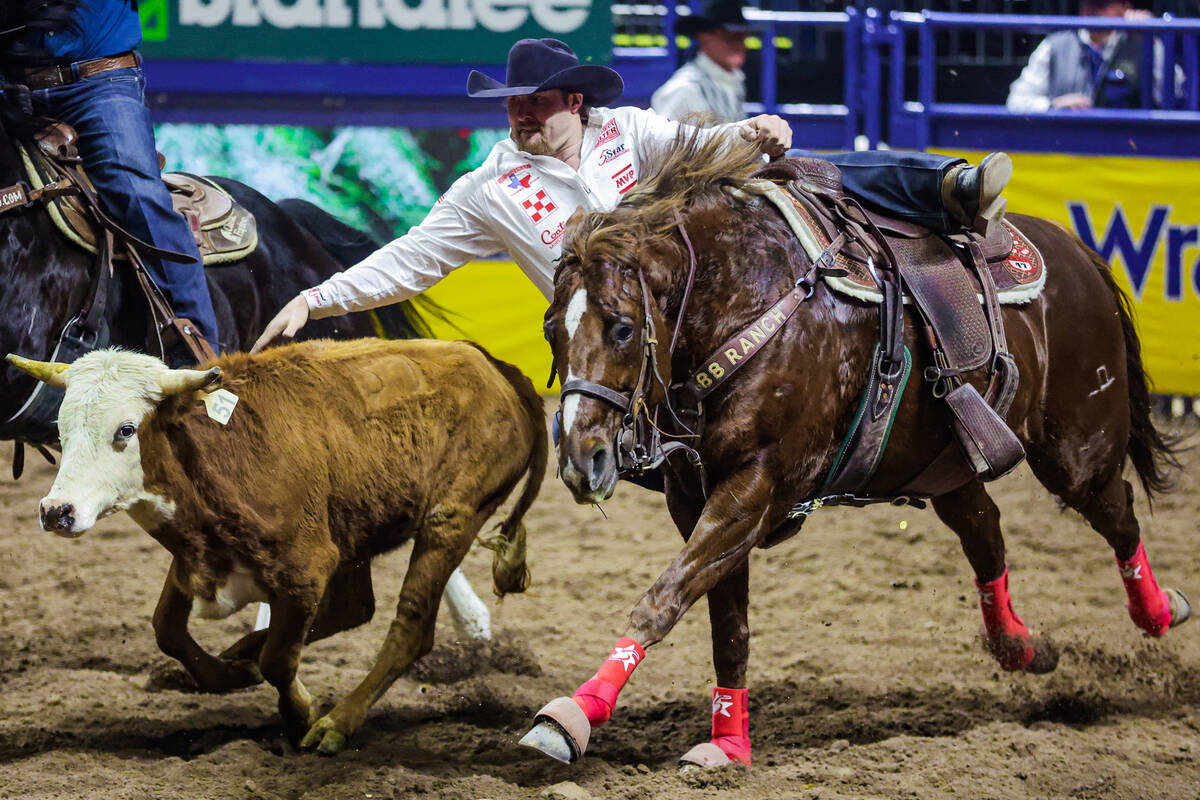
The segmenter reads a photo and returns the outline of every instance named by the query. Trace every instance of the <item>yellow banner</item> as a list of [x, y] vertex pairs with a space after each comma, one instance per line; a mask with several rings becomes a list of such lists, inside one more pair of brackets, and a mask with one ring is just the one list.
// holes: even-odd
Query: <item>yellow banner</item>
[[[1158, 392], [1200, 396], [1200, 162], [1145, 158], [1080, 156], [1052, 154], [1013, 154], [1015, 173], [1007, 192], [1009, 210], [1056, 220], [1068, 226], [1113, 264], [1115, 276], [1134, 300], [1146, 368]], [[453, 325], [434, 324], [438, 338], [469, 338], [481, 343], [498, 358], [517, 364], [543, 391], [550, 366], [549, 349], [542, 336], [542, 319], [548, 303], [514, 264], [506, 261], [480, 261], [457, 270], [428, 293], [450, 311]], [[982, 153], [956, 153], [977, 164]]]
[[[1083, 241], [1108, 260], [1119, 283], [1133, 298], [1145, 366], [1157, 392], [1200, 396], [1200, 162], [1152, 158], [1013, 153], [1014, 176], [1005, 194], [1010, 211], [1053, 219], [1075, 231]], [[955, 153], [976, 164], [983, 153]], [[1051, 260], [1045, 268], [1055, 269]]]

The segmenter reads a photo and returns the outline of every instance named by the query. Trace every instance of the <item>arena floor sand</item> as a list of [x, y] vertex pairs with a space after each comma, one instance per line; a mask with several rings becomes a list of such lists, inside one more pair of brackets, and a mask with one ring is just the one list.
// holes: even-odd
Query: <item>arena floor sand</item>
[[[73, 542], [39, 531], [36, 504], [53, 479], [53, 467], [33, 463], [20, 483], [0, 482], [0, 798], [147, 800], [185, 798], [630, 798], [1105, 798], [1200, 798], [1200, 624], [1193, 622], [1157, 641], [1145, 637], [1131, 624], [1110, 550], [1075, 513], [1061, 513], [1024, 466], [992, 487], [1005, 521], [1015, 603], [1032, 629], [1050, 634], [1064, 651], [1058, 670], [1048, 676], [1004, 675], [982, 649], [971, 574], [954, 535], [929, 511], [884, 508], [819, 511], [796, 538], [752, 556], [751, 725], [756, 766], [681, 776], [674, 759], [707, 735], [711, 667], [706, 609], [698, 603], [665, 642], [651, 649], [623, 695], [614, 721], [595, 732], [587, 759], [566, 767], [516, 744], [538, 706], [589, 678], [618, 637], [632, 605], [679, 548], [660, 497], [627, 485], [603, 510], [575, 505], [552, 473], [527, 521], [533, 583], [527, 595], [488, 599], [498, 640], [488, 651], [454, 644], [455, 633], [443, 614], [437, 650], [377, 704], [345, 752], [333, 759], [287, 753], [281, 740], [273, 690], [263, 687], [218, 696], [190, 692], [171, 661], [157, 651], [149, 621], [170, 557], [123, 514], [108, 520]], [[403, 550], [379, 560], [375, 566], [376, 615], [371, 624], [307, 648], [300, 675], [324, 709], [363, 677], [385, 633], [408, 556]], [[1138, 507], [1148, 550], [1160, 580], [1200, 598], [1197, 520], [1200, 503], [1200, 452], [1192, 451], [1176, 492], [1159, 499], [1152, 517], [1140, 495]], [[251, 627], [254, 612], [247, 610], [224, 622], [193, 622], [196, 637], [215, 652]], [[488, 592], [490, 553], [477, 547], [463, 565], [475, 586]]]

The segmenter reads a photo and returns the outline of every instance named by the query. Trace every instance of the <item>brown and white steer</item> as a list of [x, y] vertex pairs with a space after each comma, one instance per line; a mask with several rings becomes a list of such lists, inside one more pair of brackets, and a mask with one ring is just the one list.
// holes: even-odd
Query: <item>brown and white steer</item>
[[[524, 489], [491, 546], [498, 551], [493, 571], [497, 592], [522, 590], [526, 582], [523, 518], [541, 486], [548, 454], [542, 400], [519, 370], [464, 342], [359, 340], [308, 341], [258, 353], [221, 356], [208, 371], [170, 370], [156, 358], [120, 350], [93, 351], [70, 365], [35, 362], [9, 355], [9, 362], [65, 391], [58, 422], [64, 457], [58, 475], [40, 506], [42, 526], [63, 536], [78, 537], [102, 517], [125, 510], [174, 556], [153, 620], [159, 647], [183, 664], [204, 691], [226, 691], [266, 681], [277, 689], [285, 731], [293, 743], [335, 754], [361, 725], [368, 709], [413, 662], [432, 648], [438, 605], [447, 581], [488, 519], [525, 475]], [[414, 547], [390, 630], [371, 671], [357, 688], [320, 719], [297, 673], [302, 646], [308, 642], [368, 621], [375, 607], [368, 560], [411, 539]], [[249, 634], [217, 657], [201, 649], [187, 631], [188, 615], [222, 618], [255, 601], [271, 602], [270, 627]], [[204, 401], [216, 383], [239, 398], [225, 425], [210, 417]]]

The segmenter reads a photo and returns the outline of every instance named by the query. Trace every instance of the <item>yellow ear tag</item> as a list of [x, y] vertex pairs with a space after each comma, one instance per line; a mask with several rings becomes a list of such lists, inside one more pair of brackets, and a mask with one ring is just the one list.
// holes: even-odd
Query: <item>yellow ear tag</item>
[[239, 400], [238, 396], [224, 389], [217, 389], [204, 395], [203, 401], [206, 407], [208, 416], [223, 425], [227, 424]]

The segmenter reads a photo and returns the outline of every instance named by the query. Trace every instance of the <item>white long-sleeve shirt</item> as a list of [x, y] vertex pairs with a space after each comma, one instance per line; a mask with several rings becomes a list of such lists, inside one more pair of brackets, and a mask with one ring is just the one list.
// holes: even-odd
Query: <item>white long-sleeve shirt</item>
[[466, 262], [506, 250], [545, 297], [552, 298], [554, 263], [561, 253], [561, 242], [567, 220], [580, 206], [585, 210], [611, 210], [637, 182], [647, 157], [672, 142], [680, 125], [650, 111], [625, 106], [617, 109], [592, 108], [584, 130], [578, 171], [556, 157], [530, 155], [520, 151], [510, 137], [496, 144], [482, 165], [458, 179], [417, 226], [352, 267], [303, 292], [314, 319], [400, 302], [425, 290]]

